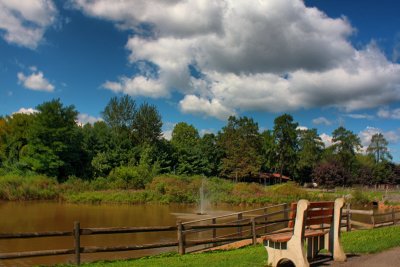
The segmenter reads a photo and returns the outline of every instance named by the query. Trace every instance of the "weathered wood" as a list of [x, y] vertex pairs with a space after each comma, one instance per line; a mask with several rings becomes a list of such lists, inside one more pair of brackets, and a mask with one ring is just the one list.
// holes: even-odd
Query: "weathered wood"
[[213, 243], [230, 242], [239, 241], [245, 239], [251, 239], [252, 237], [252, 235], [247, 235], [247, 236], [231, 238], [221, 238], [213, 239], [195, 240], [190, 240], [186, 241], [186, 243], [187, 247]]
[[346, 226], [347, 232], [350, 232], [351, 230], [351, 220], [350, 207], [350, 203], [348, 203], [346, 209]]
[[185, 253], [185, 242], [184, 225], [183, 226], [182, 222], [178, 222], [178, 228], [177, 232], [178, 242], [178, 251], [180, 255], [186, 254]]
[[373, 225], [368, 223], [365, 223], [357, 221], [352, 220], [351, 224], [352, 222], [352, 226], [353, 225], [360, 227], [363, 227], [369, 229], [373, 228]]
[[[237, 229], [238, 236], [240, 236], [241, 238], [242, 234], [242, 226], [239, 226]], [[239, 213], [237, 218], [238, 220], [238, 225], [240, 220], [241, 221], [243, 218], [243, 214], [241, 213]]]
[[392, 208], [392, 215], [391, 213], [392, 217], [393, 225], [397, 224], [396, 223], [396, 219], [395, 221], [396, 214], [394, 208]]
[[72, 236], [73, 234], [73, 232], [69, 231], [52, 231], [50, 232], [43, 232], [39, 233], [37, 232], [17, 233], [0, 233], [0, 239], [11, 239], [26, 238], [30, 238], [49, 237], [55, 237], [68, 236]]
[[[217, 236], [217, 228], [213, 228], [212, 231], [212, 237], [214, 240]], [[213, 218], [212, 220], [212, 224], [215, 225], [216, 223], [216, 218]], [[212, 245], [215, 246], [215, 244]]]
[[63, 255], [70, 254], [74, 254], [76, 250], [72, 249], [58, 249], [57, 250], [53, 250], [33, 251], [18, 252], [8, 253], [0, 253], [0, 259], [13, 259], [31, 257], [48, 256]]
[[169, 231], [176, 231], [178, 227], [174, 226], [158, 226], [156, 227], [126, 227], [104, 228], [85, 228], [81, 229], [81, 235], [87, 235], [106, 234], [113, 234], [134, 233], [154, 232]]
[[371, 215], [375, 214], [373, 212], [373, 210], [354, 210], [350, 209], [349, 212], [351, 214], [367, 215]]
[[185, 232], [186, 230], [203, 229], [210, 229], [227, 228], [242, 227], [251, 225], [251, 223], [237, 223], [233, 224], [215, 224], [201, 225], [185, 226]]
[[80, 244], [80, 225], [79, 221], [75, 221], [77, 222], [74, 222], [74, 236], [75, 254], [75, 263], [76, 265], [80, 265], [80, 253], [81, 249]]
[[252, 240], [252, 244], [255, 245], [256, 245], [257, 242], [256, 227], [255, 219], [253, 217], [251, 220], [251, 224]]
[[129, 251], [137, 250], [150, 249], [156, 248], [171, 247], [178, 246], [178, 242], [169, 242], [167, 243], [148, 244], [140, 245], [123, 246], [103, 247], [83, 247], [82, 249], [82, 253], [89, 253], [108, 252]]

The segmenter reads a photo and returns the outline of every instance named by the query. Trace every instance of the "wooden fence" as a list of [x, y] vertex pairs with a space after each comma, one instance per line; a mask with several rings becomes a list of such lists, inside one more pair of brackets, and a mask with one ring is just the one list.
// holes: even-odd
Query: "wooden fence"
[[[68, 249], [17, 252], [7, 253], [0, 253], [0, 259], [14, 259], [28, 257], [48, 256], [74, 254], [75, 256], [75, 264], [79, 265], [81, 261], [81, 253], [89, 253], [127, 251], [172, 247], [177, 247], [180, 254], [204, 249], [245, 239], [250, 239], [251, 243], [255, 244], [258, 237], [268, 234], [272, 234], [277, 231], [281, 232], [287, 227], [289, 220], [289, 214], [290, 210], [287, 204], [283, 204], [234, 213], [226, 215], [185, 222], [178, 222], [176, 226], [140, 227], [98, 228], [81, 228], [79, 222], [75, 222], [72, 231], [62, 231], [22, 233], [0, 233], [0, 239], [27, 239], [49, 237], [61, 237], [70, 236], [74, 238], [74, 248]], [[81, 247], [81, 237], [89, 235], [124, 234], [157, 232], [173, 231], [177, 233], [177, 237], [176, 241], [159, 243], [108, 247]], [[400, 211], [393, 211], [381, 214], [376, 214], [372, 211], [351, 210], [349, 206], [343, 212], [341, 228], [348, 231], [357, 227], [370, 228], [395, 224], [400, 221], [397, 215]], [[356, 215], [371, 216], [371, 224], [356, 222], [352, 217]], [[376, 218], [391, 215], [391, 220], [377, 220]]]

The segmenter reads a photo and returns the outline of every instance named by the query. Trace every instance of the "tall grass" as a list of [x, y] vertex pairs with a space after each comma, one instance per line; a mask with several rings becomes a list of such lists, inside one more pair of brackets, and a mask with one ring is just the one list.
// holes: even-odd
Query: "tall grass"
[[27, 176], [20, 176], [12, 174], [8, 174], [0, 177], [0, 199], [3, 200], [53, 200], [59, 198], [59, 193], [57, 181], [55, 179], [44, 176], [39, 175]]

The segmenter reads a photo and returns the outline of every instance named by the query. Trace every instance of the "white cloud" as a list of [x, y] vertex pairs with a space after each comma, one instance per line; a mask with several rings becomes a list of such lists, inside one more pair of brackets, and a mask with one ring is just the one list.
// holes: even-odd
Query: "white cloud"
[[79, 115], [78, 113], [77, 124], [80, 126], [82, 126], [88, 123], [90, 124], [94, 124], [94, 123], [99, 121], [103, 121], [104, 120], [100, 117], [95, 117], [84, 113], [80, 113]]
[[167, 122], [163, 124], [163, 129], [162, 133], [164, 138], [167, 140], [171, 140], [172, 136], [172, 133], [174, 128], [176, 124], [177, 123]]
[[0, 0], [0, 31], [4, 40], [8, 42], [33, 49], [35, 49], [43, 38], [43, 36], [47, 28], [54, 23], [57, 15], [57, 10], [52, 0], [31, 0], [27, 1], [5, 0]]
[[381, 118], [390, 119], [400, 119], [400, 108], [395, 109], [391, 110], [388, 108], [380, 108], [377, 113], [377, 116]]
[[299, 126], [295, 129], [298, 130], [304, 131], [309, 129], [307, 128], [309, 127], [303, 126]]
[[19, 113], [26, 114], [33, 114], [39, 112], [38, 110], [31, 108], [21, 108], [17, 111], [12, 113], [13, 114]]
[[316, 125], [320, 125], [323, 124], [328, 126], [332, 124], [332, 122], [326, 118], [324, 117], [319, 117], [314, 119], [313, 118], [312, 123]]
[[27, 76], [20, 72], [17, 74], [18, 80], [18, 82], [24, 86], [25, 88], [38, 91], [42, 91], [53, 92], [55, 87], [46, 79], [41, 71], [34, 71], [29, 75]]
[[[155, 0], [122, 1], [102, 0], [71, 0], [74, 7], [91, 16], [111, 21], [122, 29], [131, 29], [136, 33], [127, 40], [126, 48], [130, 51], [129, 61], [134, 64], [149, 62], [155, 66], [154, 71], [141, 73], [137, 76], [120, 78], [117, 82], [108, 81], [102, 86], [117, 92], [154, 97], [169, 97], [172, 91], [180, 92], [183, 96], [179, 106], [183, 112], [211, 116], [221, 119], [238, 111], [259, 110], [273, 112], [278, 112], [323, 106], [334, 107], [348, 112], [360, 109], [371, 108], [400, 100], [400, 65], [389, 61], [373, 42], [361, 49], [354, 48], [348, 39], [354, 30], [345, 17], [333, 19], [315, 8], [307, 8], [302, 0], [268, 0], [252, 1], [240, 0], [212, 1], [194, 0], [190, 1], [176, 0], [171, 1]], [[193, 66], [200, 75], [193, 75], [188, 66]]]
[[348, 114], [344, 115], [344, 116], [355, 119], [367, 119], [369, 120], [374, 119], [374, 116], [366, 114]]
[[234, 111], [224, 106], [217, 99], [207, 100], [209, 99], [200, 98], [194, 95], [187, 95], [181, 100], [179, 104], [181, 109], [184, 113], [192, 113], [197, 114], [214, 117], [224, 120], [228, 118], [231, 115], [235, 115]]
[[329, 135], [325, 133], [322, 133], [320, 136], [320, 137], [322, 141], [325, 145], [325, 147], [329, 147], [333, 144], [332, 140], [332, 136]]
[[376, 134], [381, 133], [389, 143], [390, 144], [397, 144], [400, 139], [400, 128], [396, 131], [389, 131], [385, 132], [378, 128], [368, 126], [362, 131], [358, 134], [360, 138], [361, 142], [365, 149], [370, 145], [371, 139], [374, 134]]

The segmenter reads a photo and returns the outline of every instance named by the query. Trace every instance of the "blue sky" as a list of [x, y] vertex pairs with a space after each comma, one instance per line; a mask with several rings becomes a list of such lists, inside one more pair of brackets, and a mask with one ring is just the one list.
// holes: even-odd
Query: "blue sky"
[[263, 130], [273, 128], [273, 118], [285, 112], [290, 113], [301, 126], [316, 129], [327, 144], [333, 130], [342, 125], [359, 135], [364, 145], [368, 144], [373, 133], [382, 132], [390, 142], [390, 149], [396, 162], [400, 162], [400, 15], [400, 5], [397, 1], [293, 0], [250, 1], [246, 0], [207, 1], [199, 0], [184, 1], [140, 0], [133, 1], [83, 0], [56, 1], [48, 0], [15, 1], [0, 0], [0, 115], [29, 111], [42, 102], [58, 97], [66, 105], [73, 104], [80, 113], [81, 122], [93, 122], [101, 117], [101, 112], [111, 97], [128, 93], [139, 103], [146, 101], [157, 106], [163, 118], [166, 136], [177, 122], [184, 121], [192, 124], [202, 132], [218, 132], [231, 114], [252, 116]]

